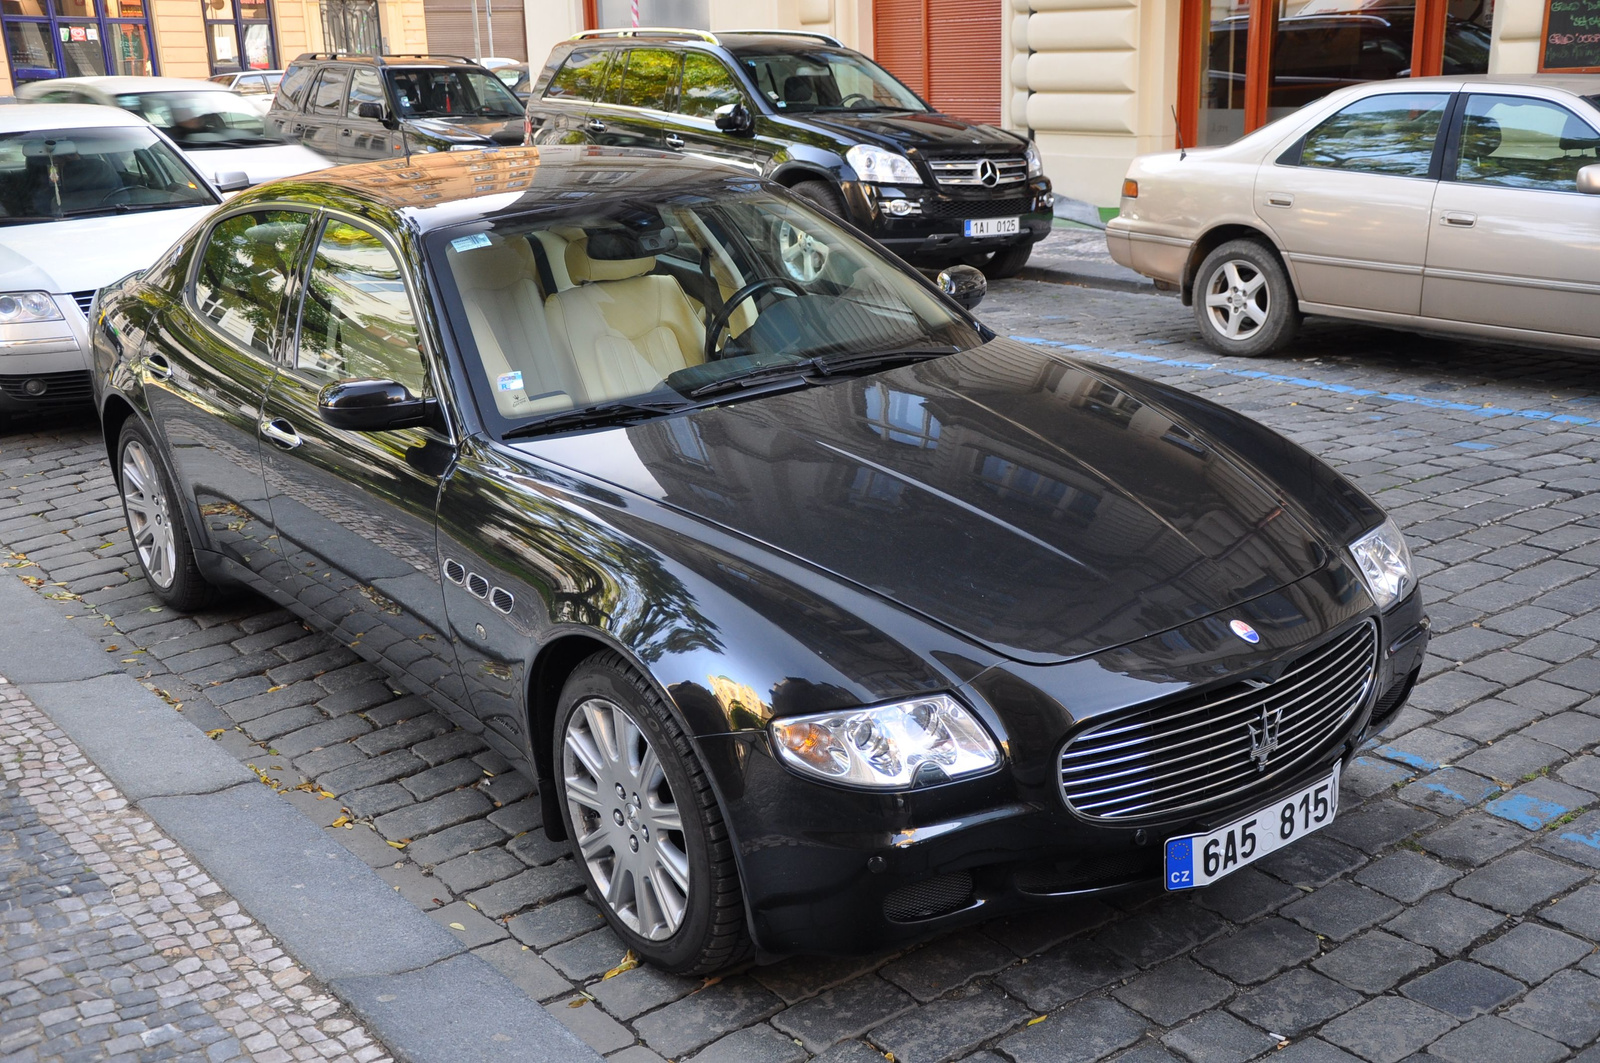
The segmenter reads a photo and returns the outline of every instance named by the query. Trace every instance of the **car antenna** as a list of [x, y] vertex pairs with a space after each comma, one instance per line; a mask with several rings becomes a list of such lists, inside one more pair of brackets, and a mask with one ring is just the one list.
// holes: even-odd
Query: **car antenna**
[[1171, 109], [1174, 118], [1176, 131], [1180, 152], [1180, 162], [1186, 158], [1186, 148], [1184, 144], [1181, 126], [1174, 104]]

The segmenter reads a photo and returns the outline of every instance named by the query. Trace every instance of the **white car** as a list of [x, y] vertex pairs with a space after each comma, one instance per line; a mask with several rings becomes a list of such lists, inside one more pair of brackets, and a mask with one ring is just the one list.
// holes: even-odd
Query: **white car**
[[259, 108], [222, 85], [208, 81], [161, 77], [95, 76], [37, 82], [17, 88], [17, 96], [27, 102], [95, 104], [118, 107], [138, 115], [166, 133], [214, 183], [222, 183], [221, 174], [243, 172], [251, 185], [322, 169], [332, 165], [327, 159], [298, 143], [288, 143], [265, 123]]
[[117, 109], [69, 105], [26, 105], [0, 108], [0, 420], [12, 413], [90, 401], [89, 316], [96, 289], [147, 266], [220, 202], [220, 196], [167, 139], [140, 118]]
[[270, 108], [273, 97], [284, 71], [280, 70], [247, 70], [214, 75], [209, 81], [237, 94], [249, 105], [264, 115]]

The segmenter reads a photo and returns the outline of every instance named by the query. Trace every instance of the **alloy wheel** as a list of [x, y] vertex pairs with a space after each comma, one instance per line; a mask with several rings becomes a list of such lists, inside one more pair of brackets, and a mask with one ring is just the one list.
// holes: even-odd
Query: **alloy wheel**
[[780, 258], [790, 276], [799, 281], [808, 283], [817, 279], [825, 269], [829, 256], [830, 247], [786, 221], [779, 226], [778, 237]]
[[1243, 259], [1231, 259], [1221, 264], [1211, 275], [1205, 287], [1205, 305], [1208, 319], [1219, 334], [1231, 340], [1242, 341], [1255, 336], [1267, 323], [1271, 305], [1271, 295], [1265, 274], [1253, 264]]
[[561, 758], [564, 790], [578, 849], [600, 894], [616, 916], [629, 929], [652, 942], [669, 938], [679, 929], [687, 912], [692, 882], [680, 810], [656, 750], [634, 719], [619, 706], [603, 698], [589, 698], [574, 708], [566, 729]]
[[121, 488], [131, 536], [147, 577], [161, 589], [172, 587], [176, 572], [176, 547], [168, 498], [152, 456], [139, 440], [131, 439], [124, 446], [121, 469]]

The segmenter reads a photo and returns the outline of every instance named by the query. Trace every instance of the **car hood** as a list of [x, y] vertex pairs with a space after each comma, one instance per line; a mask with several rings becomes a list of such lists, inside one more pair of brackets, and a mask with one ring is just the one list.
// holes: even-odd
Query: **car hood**
[[451, 140], [468, 140], [481, 139], [503, 144], [522, 144], [524, 137], [522, 118], [452, 118], [430, 117], [409, 120], [409, 125], [421, 133]]
[[94, 290], [133, 271], [145, 268], [211, 209], [209, 205], [115, 216], [109, 215], [34, 224], [0, 227], [0, 290], [43, 290], [60, 293]]
[[853, 114], [840, 112], [823, 114], [790, 114], [787, 118], [824, 129], [837, 136], [870, 142], [902, 150], [918, 150], [934, 153], [954, 153], [978, 155], [993, 153], [1018, 154], [1026, 145], [1020, 138], [996, 128], [967, 122], [944, 114], [903, 112]]
[[252, 147], [185, 149], [186, 157], [210, 180], [216, 184], [220, 174], [237, 171], [246, 173], [252, 185], [284, 177], [288, 177], [328, 168], [333, 164], [321, 155], [299, 144], [277, 144]]
[[1172, 628], [1275, 590], [1313, 571], [1327, 556], [1317, 536], [1267, 483], [1185, 423], [1096, 370], [1001, 340], [974, 351], [870, 376], [600, 432], [518, 442], [518, 449], [663, 502], [853, 582], [1013, 659], [1044, 663], [1090, 654]]

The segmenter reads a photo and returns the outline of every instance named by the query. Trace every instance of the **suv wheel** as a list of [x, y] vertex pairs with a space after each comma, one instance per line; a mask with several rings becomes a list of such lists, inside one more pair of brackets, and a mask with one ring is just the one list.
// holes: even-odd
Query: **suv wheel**
[[983, 256], [975, 256], [967, 263], [980, 269], [988, 279], [994, 280], [1014, 278], [1027, 264], [1034, 246], [1031, 241], [1017, 244]]
[[1193, 308], [1204, 342], [1225, 355], [1255, 357], [1271, 354], [1292, 341], [1302, 319], [1288, 275], [1276, 254], [1255, 239], [1230, 240], [1212, 251], [1200, 266], [1193, 294]]
[[791, 186], [790, 191], [818, 207], [843, 220], [847, 220], [843, 199], [839, 192], [830, 182], [823, 180], [805, 180]]

